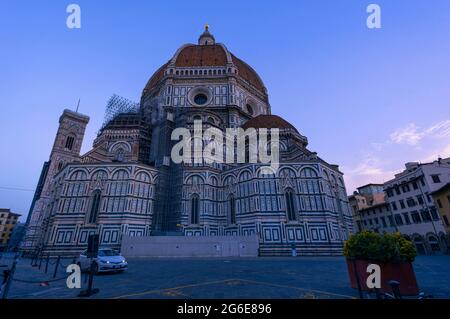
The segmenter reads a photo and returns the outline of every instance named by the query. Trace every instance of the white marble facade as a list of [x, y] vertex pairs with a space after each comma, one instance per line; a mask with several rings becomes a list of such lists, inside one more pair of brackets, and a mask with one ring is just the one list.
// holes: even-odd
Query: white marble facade
[[[54, 254], [75, 254], [85, 248], [89, 233], [99, 232], [102, 245], [119, 248], [122, 236], [178, 235], [193, 236], [232, 236], [259, 235], [261, 255], [289, 255], [295, 246], [299, 255], [335, 255], [341, 253], [343, 243], [352, 231], [351, 215], [342, 173], [337, 166], [328, 163], [307, 149], [307, 138], [303, 136], [288, 122], [272, 113], [266, 88], [257, 73], [248, 65], [231, 54], [223, 44], [216, 44], [213, 36], [206, 29], [196, 44], [183, 45], [168, 62], [155, 72], [144, 89], [138, 111], [118, 115], [101, 129], [92, 149], [82, 156], [79, 152], [88, 117], [66, 110], [61, 117], [61, 123], [52, 153], [43, 172], [35, 199], [23, 248], [30, 251], [38, 249]], [[170, 162], [170, 152], [173, 142], [169, 137], [174, 128], [181, 126], [191, 129], [195, 119], [203, 120], [203, 129], [214, 127], [224, 130], [231, 127], [280, 129], [280, 168], [273, 174], [263, 173], [259, 163], [227, 164], [223, 163], [182, 165]], [[73, 129], [67, 129], [68, 122]]]

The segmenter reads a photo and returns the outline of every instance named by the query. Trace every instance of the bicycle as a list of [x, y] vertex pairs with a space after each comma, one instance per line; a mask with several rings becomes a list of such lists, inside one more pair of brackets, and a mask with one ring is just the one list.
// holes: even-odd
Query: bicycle
[[[381, 292], [379, 288], [374, 288], [376, 289], [370, 293], [375, 293], [376, 299], [386, 300], [403, 299], [405, 297], [401, 295], [399, 285], [400, 287], [400, 282], [399, 282], [395, 280], [390, 280], [388, 283], [392, 291], [392, 293], [386, 292]], [[427, 299], [431, 299], [435, 298], [431, 295], [427, 295], [423, 292], [420, 292], [417, 296], [413, 296], [413, 299], [422, 300]]]

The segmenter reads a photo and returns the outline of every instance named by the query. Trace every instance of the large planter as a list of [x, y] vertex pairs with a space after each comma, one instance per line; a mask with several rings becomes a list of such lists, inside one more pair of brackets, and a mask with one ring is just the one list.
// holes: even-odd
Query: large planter
[[[367, 266], [370, 264], [378, 264], [381, 269], [381, 292], [392, 292], [388, 282], [391, 280], [395, 280], [399, 282], [400, 293], [404, 296], [410, 296], [417, 295], [419, 291], [413, 267], [411, 262], [385, 263], [370, 262], [366, 260], [354, 260], [347, 259], [347, 266], [350, 278], [352, 288], [358, 289], [358, 286], [356, 274], [358, 275], [360, 286], [363, 291], [369, 291], [366, 282], [369, 275], [367, 271]], [[356, 265], [356, 271], [354, 270]]]

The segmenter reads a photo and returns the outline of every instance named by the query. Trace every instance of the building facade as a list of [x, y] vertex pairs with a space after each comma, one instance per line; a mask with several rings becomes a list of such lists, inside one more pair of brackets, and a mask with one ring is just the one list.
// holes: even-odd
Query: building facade
[[11, 252], [15, 252], [20, 250], [21, 243], [25, 234], [25, 223], [17, 222], [10, 236], [10, 238], [8, 244], [7, 251]]
[[351, 208], [353, 218], [354, 228], [357, 233], [365, 229], [368, 229], [367, 226], [374, 226], [373, 229], [375, 229], [379, 221], [383, 225], [382, 219], [377, 219], [373, 221], [370, 219], [365, 218], [381, 210], [386, 211], [386, 206], [385, 194], [383, 188], [383, 184], [368, 184], [358, 188], [349, 198], [349, 204]]
[[415, 243], [418, 253], [425, 254], [444, 253], [448, 251], [446, 232], [442, 219], [437, 210], [432, 198], [431, 193], [442, 187], [450, 181], [450, 158], [440, 159], [430, 163], [406, 163], [404, 171], [395, 175], [395, 178], [385, 183], [384, 186], [387, 196], [387, 200], [391, 207], [398, 230], [403, 234], [407, 235]]
[[18, 222], [18, 219], [21, 215], [14, 213], [9, 209], [0, 208], [0, 251], [6, 251], [13, 233]]
[[[449, 191], [450, 169], [450, 158], [437, 160], [431, 163], [407, 163], [404, 171], [396, 175], [395, 178], [383, 184], [371, 184], [358, 188], [358, 192], [349, 197], [349, 202], [352, 208], [353, 217], [356, 231], [368, 230], [383, 233], [399, 232], [414, 242], [419, 254], [435, 254], [448, 253], [450, 245], [448, 233], [450, 213], [450, 195]], [[382, 186], [384, 191], [379, 191]]]
[[[51, 155], [41, 175], [39, 192], [35, 197], [23, 249], [30, 251], [38, 250], [56, 254], [75, 254], [86, 246], [89, 234], [99, 233], [102, 246], [120, 247], [122, 236], [180, 235], [191, 236], [235, 236], [258, 235], [261, 255], [290, 255], [292, 247], [296, 247], [299, 255], [330, 255], [341, 254], [343, 243], [352, 231], [352, 220], [342, 173], [336, 165], [328, 163], [307, 148], [308, 140], [289, 122], [271, 113], [268, 93], [261, 78], [249, 65], [235, 56], [223, 44], [217, 43], [207, 27], [196, 44], [187, 44], [180, 47], [171, 59], [156, 71], [145, 86], [138, 104], [115, 97], [108, 106], [106, 120], [93, 144], [93, 148], [83, 156], [79, 153], [88, 117], [68, 110], [64, 111]], [[172, 160], [177, 128], [186, 128], [194, 143], [205, 146], [216, 145], [213, 154], [222, 150], [222, 144], [215, 144], [218, 138], [204, 135], [211, 127], [222, 133], [229, 129], [241, 129], [249, 134], [242, 150], [234, 142], [231, 148], [223, 144], [223, 153], [234, 159], [244, 152], [245, 162], [221, 162], [195, 157], [193, 162], [176, 163]], [[253, 137], [266, 148], [278, 147], [277, 169], [270, 170], [262, 161], [248, 161], [250, 142]], [[275, 138], [262, 142], [261, 129], [279, 133], [279, 143], [275, 144]], [[200, 123], [201, 138], [196, 140], [196, 123]]]
[[443, 186], [437, 190], [431, 193], [432, 197], [444, 224], [444, 226], [446, 229], [448, 235], [450, 235], [450, 183], [447, 183], [447, 184]]
[[394, 178], [383, 185], [385, 196], [383, 201], [369, 205], [371, 197], [363, 196], [360, 191], [349, 197], [349, 201], [352, 207], [357, 231], [370, 230], [380, 233], [398, 231], [413, 241], [419, 254], [427, 254], [446, 253], [449, 249], [448, 223], [447, 210], [448, 195], [446, 190], [450, 176], [450, 158], [422, 164], [416, 163], [407, 163], [404, 171], [398, 174]]

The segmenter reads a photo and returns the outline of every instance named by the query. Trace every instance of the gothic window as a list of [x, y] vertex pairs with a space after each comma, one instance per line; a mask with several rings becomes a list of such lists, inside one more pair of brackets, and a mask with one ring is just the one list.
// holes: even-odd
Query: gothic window
[[253, 108], [250, 104], [246, 104], [246, 111], [251, 115], [255, 114], [254, 113]]
[[62, 167], [63, 169], [64, 162], [62, 161], [61, 160], [58, 164], [57, 170], [59, 171], [57, 172], [61, 171]]
[[218, 196], [218, 191], [216, 187], [218, 186], [218, 182], [217, 178], [213, 176], [210, 180], [212, 181], [211, 182], [212, 188], [211, 186], [212, 194], [211, 198], [213, 201], [217, 201], [219, 199]]
[[236, 205], [234, 196], [231, 195], [229, 198], [229, 224], [234, 225], [232, 224], [236, 224]]
[[192, 196], [191, 201], [191, 224], [199, 224], [199, 196], [196, 194]]
[[101, 192], [100, 190], [96, 190], [93, 195], [92, 204], [90, 213], [89, 218], [88, 220], [89, 224], [93, 224], [97, 222], [98, 215], [100, 206], [101, 196]]
[[246, 136], [245, 139], [245, 163], [250, 163], [250, 146], [249, 142], [250, 138]]
[[296, 220], [295, 208], [293, 196], [294, 196], [292, 190], [287, 190], [285, 193], [285, 198], [286, 210], [288, 221], [292, 221]]
[[75, 139], [73, 136], [67, 136], [65, 146], [66, 149], [71, 150], [73, 149], [73, 146]]

